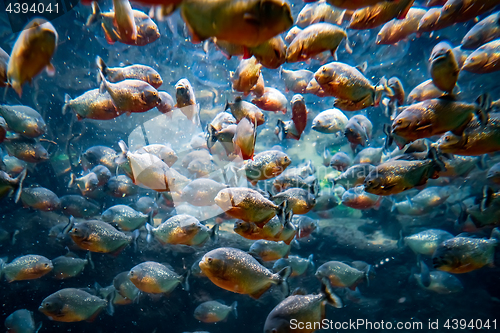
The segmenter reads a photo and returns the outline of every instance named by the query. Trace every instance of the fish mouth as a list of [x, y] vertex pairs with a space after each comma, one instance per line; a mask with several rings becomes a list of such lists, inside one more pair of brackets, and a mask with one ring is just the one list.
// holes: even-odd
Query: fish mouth
[[447, 54], [445, 53], [439, 53], [437, 54], [433, 56], [432, 55], [430, 61], [433, 62], [439, 61], [443, 61], [447, 58]]

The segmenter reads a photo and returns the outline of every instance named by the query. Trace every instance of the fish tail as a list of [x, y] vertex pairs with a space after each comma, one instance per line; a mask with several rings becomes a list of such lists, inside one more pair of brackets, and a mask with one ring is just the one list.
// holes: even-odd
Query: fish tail
[[290, 277], [291, 273], [291, 267], [287, 266], [285, 267], [275, 274], [277, 281], [277, 285], [279, 285], [285, 297], [289, 295], [290, 292], [288, 282], [288, 278]]
[[207, 141], [207, 146], [210, 150], [212, 148], [214, 144], [218, 141], [217, 136], [217, 131], [215, 127], [211, 124], [210, 123], [207, 127], [207, 134], [208, 132]]
[[[103, 60], [100, 56], [96, 56], [96, 63], [99, 70], [99, 71], [103, 73], [103, 74], [105, 78], [108, 74], [108, 68], [107, 66]], [[98, 76], [98, 84], [100, 84], [101, 78], [100, 80], [100, 76]]]
[[113, 304], [116, 296], [116, 290], [114, 290], [114, 292], [109, 293], [106, 298], [107, 303], [106, 310], [107, 314], [111, 316], [113, 316], [114, 312], [114, 308]]
[[490, 239], [492, 239], [496, 241], [498, 245], [499, 242], [500, 244], [500, 229], [497, 227], [498, 228], [494, 228], [491, 233]]
[[16, 204], [19, 200], [22, 192], [22, 188], [24, 180], [26, 176], [27, 172], [26, 168], [14, 179], [16, 186], [15, 184], [16, 189], [14, 199], [15, 197], [15, 202]]
[[322, 278], [321, 283], [321, 289], [327, 303], [335, 307], [336, 308], [341, 308], [343, 307], [342, 300], [334, 293], [331, 285], [330, 282], [327, 278]]
[[444, 163], [440, 158], [440, 157], [437, 152], [436, 148], [432, 147], [431, 147], [428, 152], [427, 158], [429, 158], [433, 161], [434, 165], [434, 168], [433, 173], [437, 171], [440, 172], [446, 171], [446, 168]]
[[132, 241], [134, 249], [134, 252], [137, 252], [138, 248], [138, 240], [140, 235], [140, 231], [137, 229], [132, 232]]
[[492, 103], [490, 95], [487, 93], [481, 95], [476, 99], [475, 104], [477, 105], [476, 114], [480, 122], [483, 126], [486, 125], [487, 122], [489, 118], [489, 111], [490, 113], [492, 107]]
[[[283, 225], [287, 224], [290, 221], [287, 215], [288, 211], [288, 202], [289, 201], [285, 200], [279, 205], [277, 213], [279, 219], [282, 224]], [[269, 200], [273, 201], [273, 197], [271, 193], [269, 193], [270, 197]]]
[[216, 222], [212, 228], [211, 227], [210, 237], [212, 241], [217, 242], [218, 242], [219, 238], [219, 226], [221, 226], [217, 223]]
[[280, 119], [278, 119], [276, 127], [277, 127], [278, 131], [277, 130], [277, 135], [279, 140], [282, 141], [286, 138], [287, 132], [286, 133], [285, 123]]
[[385, 140], [384, 149], [387, 152], [391, 146], [394, 140], [394, 139], [390, 126], [391, 125], [385, 124], [383, 126], [383, 131], [386, 136]]
[[17, 235], [21, 232], [20, 231], [16, 229], [13, 233], [11, 237], [11, 245], [15, 245], [16, 241], [16, 239]]
[[70, 215], [69, 218], [68, 224], [65, 227], [59, 234], [58, 237], [59, 239], [63, 239], [65, 235], [67, 235], [69, 232], [73, 227], [75, 223], [75, 221], [74, 217]]
[[68, 188], [72, 188], [74, 186], [76, 177], [75, 177], [74, 173], [71, 173], [70, 175], [70, 179], [67, 186]]
[[231, 309], [233, 313], [235, 318], [236, 318], [237, 320], [238, 316], [237, 308], [238, 302], [236, 301], [232, 303], [231, 308]]
[[101, 15], [101, 11], [97, 1], [93, 1], [91, 5], [92, 9], [92, 13], [91, 14], [88, 18], [86, 24], [86, 26], [89, 26], [96, 22], [100, 19]]
[[483, 187], [482, 192], [482, 198], [480, 207], [481, 211], [483, 211], [487, 209], [490, 205], [492, 201], [494, 193], [494, 191], [487, 185]]
[[153, 228], [151, 224], [147, 223], [146, 222], [145, 228], [146, 226], [147, 233], [147, 237], [146, 239], [147, 243], [151, 243], [152, 240], [154, 236], [153, 232]]
[[310, 256], [309, 254], [308, 261], [309, 263], [314, 270], [315, 266], [313, 259], [314, 257], [312, 253]]
[[91, 252], [89, 251], [88, 250], [86, 257], [87, 260], [90, 265], [91, 269], [95, 269], [95, 265], [94, 264], [91, 256]]
[[65, 94], [64, 100], [64, 104], [62, 108], [62, 114], [65, 115], [67, 111], [67, 109], [69, 106], [69, 104], [71, 100], [71, 98], [69, 94]]
[[421, 282], [424, 287], [429, 287], [431, 283], [431, 278], [429, 269], [425, 263], [421, 260], [419, 261], [420, 269]]
[[98, 77], [99, 87], [99, 91], [101, 94], [108, 90], [108, 82], [105, 77], [102, 71], [98, 70]]
[[458, 217], [454, 224], [455, 229], [460, 230], [462, 230], [462, 228], [466, 221], [468, 217], [468, 215], [465, 204], [462, 202], [459, 204], [460, 208], [460, 212]]
[[120, 165], [126, 162], [127, 162], [127, 154], [129, 151], [129, 150], [126, 144], [123, 140], [119, 140], [118, 144], [122, 152], [119, 155], [115, 160], [116, 165]]
[[189, 269], [181, 275], [181, 283], [185, 291], [189, 291], [190, 290], [189, 281], [190, 271]]

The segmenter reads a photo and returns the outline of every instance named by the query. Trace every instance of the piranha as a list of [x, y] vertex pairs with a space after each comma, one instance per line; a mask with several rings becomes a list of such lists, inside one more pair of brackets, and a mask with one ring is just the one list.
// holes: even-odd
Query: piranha
[[336, 261], [329, 261], [322, 265], [318, 268], [315, 274], [317, 278], [321, 280], [325, 278], [329, 281], [332, 286], [339, 287], [346, 287], [355, 290], [356, 286], [360, 283], [364, 281], [368, 282], [371, 274], [372, 274], [372, 269], [369, 264], [364, 271], [358, 269], [342, 262]]
[[438, 229], [428, 229], [421, 232], [408, 236], [404, 237], [405, 244], [409, 246], [411, 250], [417, 254], [432, 256], [438, 246], [443, 242], [449, 239], [453, 238], [453, 235], [446, 231]]
[[101, 79], [99, 91], [102, 93], [107, 90], [118, 110], [129, 114], [133, 112], [145, 112], [157, 106], [161, 102], [158, 91], [148, 83], [141, 80], [133, 79], [128, 79], [115, 83], [108, 82], [101, 71], [99, 74]]
[[372, 106], [378, 105], [384, 91], [391, 95], [394, 93], [387, 87], [387, 81], [383, 78], [378, 85], [373, 86], [369, 80], [356, 68], [341, 62], [332, 62], [319, 68], [316, 72], [314, 77], [317, 82], [326, 93], [337, 98], [333, 106], [346, 111], [357, 111]]
[[[310, 333], [315, 332], [318, 327], [316, 323], [321, 323], [325, 316], [325, 305], [328, 304], [336, 308], [340, 308], [343, 306], [341, 300], [324, 281], [322, 283], [322, 290], [320, 294], [314, 295], [313, 294], [305, 295], [300, 291], [293, 294], [281, 302], [271, 311], [266, 319], [264, 326], [264, 333], [286, 332], [290, 332]], [[295, 328], [293, 323], [301, 324], [302, 328], [297, 324]]]
[[206, 253], [200, 261], [199, 266], [202, 271], [214, 284], [223, 289], [240, 294], [246, 294], [255, 299], [259, 298], [273, 285], [281, 286], [282, 291], [286, 296], [288, 293], [288, 284], [287, 280], [291, 273], [291, 269], [288, 266], [277, 273], [273, 273], [262, 265], [249, 254], [238, 249], [225, 247], [221, 247]]
[[0, 269], [0, 274], [4, 276], [8, 282], [27, 280], [37, 279], [47, 274], [52, 271], [53, 265], [51, 261], [47, 258], [43, 256], [30, 254], [16, 258], [10, 263], [6, 264], [2, 262]]
[[157, 227], [153, 227], [149, 224], [145, 224], [148, 231], [148, 242], [150, 242], [153, 236], [162, 244], [179, 245], [179, 244], [191, 246], [201, 246], [210, 239], [216, 240], [219, 225], [217, 223], [210, 229], [206, 226], [200, 223], [199, 220], [192, 216], [185, 214], [178, 214], [166, 220]]
[[291, 164], [291, 160], [286, 153], [276, 150], [268, 150], [258, 154], [253, 157], [253, 160], [249, 160], [245, 163], [244, 168], [247, 179], [255, 186], [259, 180], [265, 180], [275, 178], [285, 171], [287, 167]]
[[92, 221], [76, 222], [72, 217], [63, 232], [63, 234], [69, 233], [72, 240], [82, 249], [93, 252], [118, 254], [131, 243], [135, 243], [139, 234], [137, 231], [132, 235], [128, 235], [116, 229], [108, 223], [96, 220]]
[[365, 191], [373, 194], [385, 196], [402, 192], [415, 187], [426, 184], [429, 178], [438, 178], [439, 172], [445, 170], [444, 164], [439, 158], [435, 149], [431, 148], [428, 153], [426, 159], [413, 161], [401, 160], [390, 160], [379, 165], [367, 175], [363, 183]]
[[455, 87], [460, 71], [460, 69], [454, 54], [452, 46], [446, 42], [440, 42], [433, 49], [429, 60], [430, 64], [430, 72], [434, 85], [439, 89], [447, 93], [451, 93]]
[[[347, 38], [347, 33], [341, 28], [335, 25], [328, 23], [316, 23], [307, 27], [299, 33], [297, 35], [289, 45], [286, 51], [286, 61], [289, 63], [304, 61], [309, 59], [325, 51], [330, 51], [331, 55], [336, 59], [336, 51], [340, 43]], [[349, 48], [348, 43], [346, 43], [348, 49], [352, 52]]]
[[282, 217], [286, 208], [286, 200], [279, 206], [268, 199], [264, 197], [261, 193], [255, 190], [241, 187], [242, 188], [231, 187], [233, 188], [222, 189], [215, 198], [215, 203], [229, 215], [247, 222], [252, 222], [261, 228], [275, 216]]
[[97, 56], [96, 61], [98, 68], [109, 81], [114, 83], [128, 79], [135, 79], [144, 81], [148, 83], [152, 86], [157, 89], [162, 85], [163, 81], [159, 73], [151, 67], [139, 64], [132, 65], [123, 67], [108, 67], [104, 61], [101, 57]]
[[164, 265], [153, 261], [147, 261], [135, 266], [129, 271], [128, 276], [131, 282], [140, 290], [147, 293], [158, 294], [168, 294], [176, 288], [181, 283], [185, 280], [185, 276], [181, 276], [176, 273]]
[[21, 98], [22, 94], [22, 85], [26, 82], [32, 82], [33, 78], [39, 74], [44, 68], [51, 77], [55, 74], [55, 68], [50, 62], [56, 50], [58, 42], [58, 35], [53, 25], [44, 19], [40, 18], [35, 18], [26, 24], [16, 41], [12, 49], [7, 69], [7, 79], [8, 85], [14, 89]]
[[194, 311], [194, 318], [202, 322], [207, 323], [216, 323], [224, 320], [228, 317], [230, 313], [233, 313], [234, 317], [237, 318], [237, 304], [236, 300], [232, 305], [228, 306], [217, 301], [208, 301], [198, 305]]
[[136, 44], [137, 40], [137, 28], [135, 23], [134, 14], [131, 6], [129, 0], [113, 0], [114, 17], [114, 21], [116, 24], [117, 31], [123, 43], [132, 44]]
[[82, 290], [73, 288], [64, 288], [50, 295], [43, 300], [38, 310], [47, 316], [51, 320], [62, 322], [66, 322], [93, 321], [105, 307], [109, 315], [114, 312], [111, 302], [90, 294]]
[[456, 274], [470, 272], [481, 268], [487, 265], [493, 265], [494, 261], [495, 249], [498, 244], [500, 233], [497, 227], [492, 232], [490, 239], [463, 237], [459, 236], [446, 240], [438, 245], [432, 257], [433, 266], [437, 269], [443, 271]]
[[251, 0], [247, 1], [231, 0], [219, 0], [213, 1], [201, 0], [184, 0], [180, 6], [181, 15], [188, 28], [193, 43], [199, 43], [211, 37], [215, 37], [220, 40], [249, 47], [257, 46], [271, 38], [289, 29], [293, 24], [290, 6], [287, 1], [279, 0]]

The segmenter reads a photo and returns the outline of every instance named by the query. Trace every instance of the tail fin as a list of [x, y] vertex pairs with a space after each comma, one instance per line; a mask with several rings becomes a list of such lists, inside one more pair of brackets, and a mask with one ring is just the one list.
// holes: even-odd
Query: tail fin
[[238, 303], [236, 300], [233, 304], [232, 302], [231, 309], [233, 313], [235, 318], [237, 319], [238, 318], [237, 307]]
[[188, 270], [182, 274], [181, 277], [181, 281], [183, 288], [185, 291], [189, 291], [190, 289], [189, 282], [190, 270]]
[[492, 107], [492, 103], [491, 98], [489, 94], [486, 93], [481, 95], [477, 98], [475, 102], [477, 106], [476, 114], [479, 120], [483, 126], [487, 123], [489, 117], [488, 113], [489, 113]]
[[60, 233], [58, 236], [59, 239], [65, 238], [63, 237], [69, 233], [69, 232], [73, 227], [75, 223], [75, 220], [73, 216], [69, 216], [69, 221], [67, 225], [65, 227]]
[[153, 228], [151, 224], [147, 223], [146, 224], [145, 226], [147, 230], [147, 237], [146, 239], [147, 243], [150, 243], [152, 240], [154, 236], [153, 232]]
[[71, 100], [71, 98], [69, 94], [65, 94], [64, 100], [64, 104], [62, 108], [62, 113], [64, 116], [67, 112], [67, 108], [69, 107], [69, 104]]
[[92, 5], [92, 13], [88, 18], [86, 24], [86, 26], [90, 26], [91, 25], [99, 20], [101, 15], [101, 11], [97, 1], [93, 1], [91, 5]]
[[386, 124], [384, 124], [383, 127], [383, 132], [386, 136], [385, 142], [384, 145], [384, 150], [387, 151], [388, 151], [392, 144], [394, 140], [394, 138], [391, 131], [390, 125]]
[[442, 161], [438, 155], [436, 148], [432, 147], [431, 147], [428, 152], [427, 157], [433, 161], [435, 165], [435, 169], [440, 172], [446, 171], [446, 168], [444, 162]]
[[420, 260], [419, 263], [421, 272], [420, 273], [421, 278], [421, 282], [424, 287], [429, 287], [431, 283], [431, 279], [430, 272], [427, 266], [424, 262]]
[[207, 137], [207, 146], [210, 150], [211, 149], [218, 139], [217, 138], [217, 131], [215, 127], [211, 124], [210, 123], [207, 127], [208, 136]]
[[115, 163], [118, 165], [122, 164], [126, 162], [127, 162], [127, 154], [129, 151], [129, 150], [126, 144], [123, 140], [119, 140], [118, 144], [122, 152], [121, 153], [115, 160]]
[[321, 286], [322, 294], [323, 292], [325, 298], [328, 303], [336, 308], [342, 308], [343, 306], [342, 301], [333, 291], [330, 282], [327, 278], [323, 278], [321, 281]]
[[[107, 76], [107, 72], [108, 68], [104, 61], [103, 60], [100, 56], [96, 56], [96, 63], [98, 68], [101, 73], [102, 71], [103, 76], [105, 77]], [[98, 76], [98, 84], [102, 83], [101, 82], [100, 76]]]
[[22, 192], [22, 186], [27, 173], [26, 167], [15, 179], [16, 189], [14, 199], [15, 197], [15, 202], [16, 204], [19, 200]]
[[281, 270], [277, 273], [275, 274], [278, 276], [278, 280], [277, 285], [281, 286], [281, 289], [286, 298], [289, 294], [290, 292], [288, 283], [288, 279], [291, 274], [291, 270], [292, 271], [290, 266], [287, 266]]
[[99, 87], [99, 92], [101, 93], [105, 93], [103, 92], [107, 91], [107, 87], [108, 83], [104, 75], [101, 71], [98, 71], [98, 82], [100, 82]]
[[138, 240], [140, 235], [140, 231], [137, 229], [132, 232], [132, 243], [134, 248], [134, 252], [137, 252], [138, 248]]
[[315, 265], [313, 261], [313, 254], [311, 254], [310, 256], [309, 254], [308, 261], [310, 265], [314, 270], [315, 266]]
[[213, 227], [211, 229], [210, 237], [212, 241], [217, 242], [218, 242], [219, 238], [219, 226], [221, 226], [217, 223], [215, 223]]
[[490, 205], [493, 198], [494, 192], [490, 187], [486, 185], [486, 186], [483, 187], [482, 194], [482, 198], [480, 207], [481, 211], [483, 211], [487, 209]]
[[286, 138], [287, 133], [286, 132], [285, 123], [280, 119], [278, 119], [276, 127], [277, 128], [277, 132], [276, 135], [277, 135], [279, 140], [282, 141]]
[[88, 251], [86, 257], [87, 260], [90, 265], [91, 269], [95, 269], [95, 266], [92, 260], [91, 253], [92, 252]]
[[[283, 225], [287, 224], [288, 203], [287, 200], [285, 200], [279, 205], [277, 215], [279, 219], [282, 224]], [[270, 200], [272, 200], [272, 196], [270, 193]]]

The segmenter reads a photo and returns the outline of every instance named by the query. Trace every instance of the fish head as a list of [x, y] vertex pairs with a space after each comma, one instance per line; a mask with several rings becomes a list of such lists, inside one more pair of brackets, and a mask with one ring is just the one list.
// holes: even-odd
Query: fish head
[[141, 99], [148, 105], [157, 105], [161, 103], [161, 99], [158, 92], [155, 88], [151, 87], [147, 87], [147, 88], [142, 90], [141, 95]]
[[278, 315], [272, 316], [270, 315], [266, 320], [264, 328], [264, 333], [283, 333], [290, 332], [290, 321], [283, 318]]
[[480, 70], [482, 68], [487, 64], [489, 57], [488, 53], [484, 50], [479, 49], [470, 54], [465, 61], [462, 67], [463, 70], [470, 71]]
[[49, 317], [58, 317], [63, 315], [64, 305], [65, 305], [63, 301], [59, 298], [52, 295], [44, 299], [38, 309], [39, 311]]
[[364, 191], [369, 193], [376, 194], [382, 193], [384, 186], [382, 182], [379, 178], [375, 177], [370, 177], [370, 175], [368, 175], [364, 181], [363, 183], [364, 189]]
[[439, 62], [443, 61], [452, 56], [453, 56], [453, 52], [452, 48], [450, 44], [446, 42], [439, 42], [433, 49], [430, 57], [429, 62], [433, 63], [435, 62]]
[[466, 141], [466, 136], [460, 136], [456, 135], [451, 132], [447, 132], [439, 139], [435, 145], [436, 145], [438, 150], [443, 153], [452, 153], [456, 150], [454, 149], [459, 149], [465, 145]]
[[397, 135], [399, 135], [403, 133], [406, 133], [413, 128], [418, 124], [418, 121], [417, 116], [409, 112], [404, 112], [404, 111], [398, 115], [394, 120], [392, 124], [392, 132]]
[[163, 82], [163, 81], [159, 73], [155, 72], [152, 72], [148, 74], [148, 82], [150, 82], [152, 86], [157, 87], [161, 86]]
[[251, 232], [253, 230], [252, 225], [252, 223], [242, 221], [242, 220], [235, 222], [233, 230], [237, 233], [239, 234]]
[[204, 273], [208, 276], [212, 276], [216, 275], [220, 276], [226, 269], [226, 264], [222, 257], [220, 259], [214, 251], [211, 251], [203, 256], [198, 265], [202, 271]]
[[51, 260], [45, 258], [40, 260], [36, 263], [34, 270], [39, 273], [45, 272], [49, 272], [53, 269], [53, 265], [51, 261]]
[[[318, 84], [320, 86], [329, 82], [337, 80], [336, 79], [336, 74], [333, 66], [329, 66], [329, 64], [328, 64], [319, 68], [317, 72], [315, 73], [314, 78], [315, 80]], [[308, 84], [313, 84], [312, 81]]]
[[81, 224], [76, 224], [69, 232], [70, 235], [73, 240], [77, 240], [81, 241], [87, 239], [90, 233], [88, 229], [85, 225]]
[[222, 189], [222, 190], [218, 192], [218, 193], [214, 199], [215, 203], [222, 209], [225, 211], [230, 210], [233, 206], [233, 196], [230, 190], [228, 189]]

